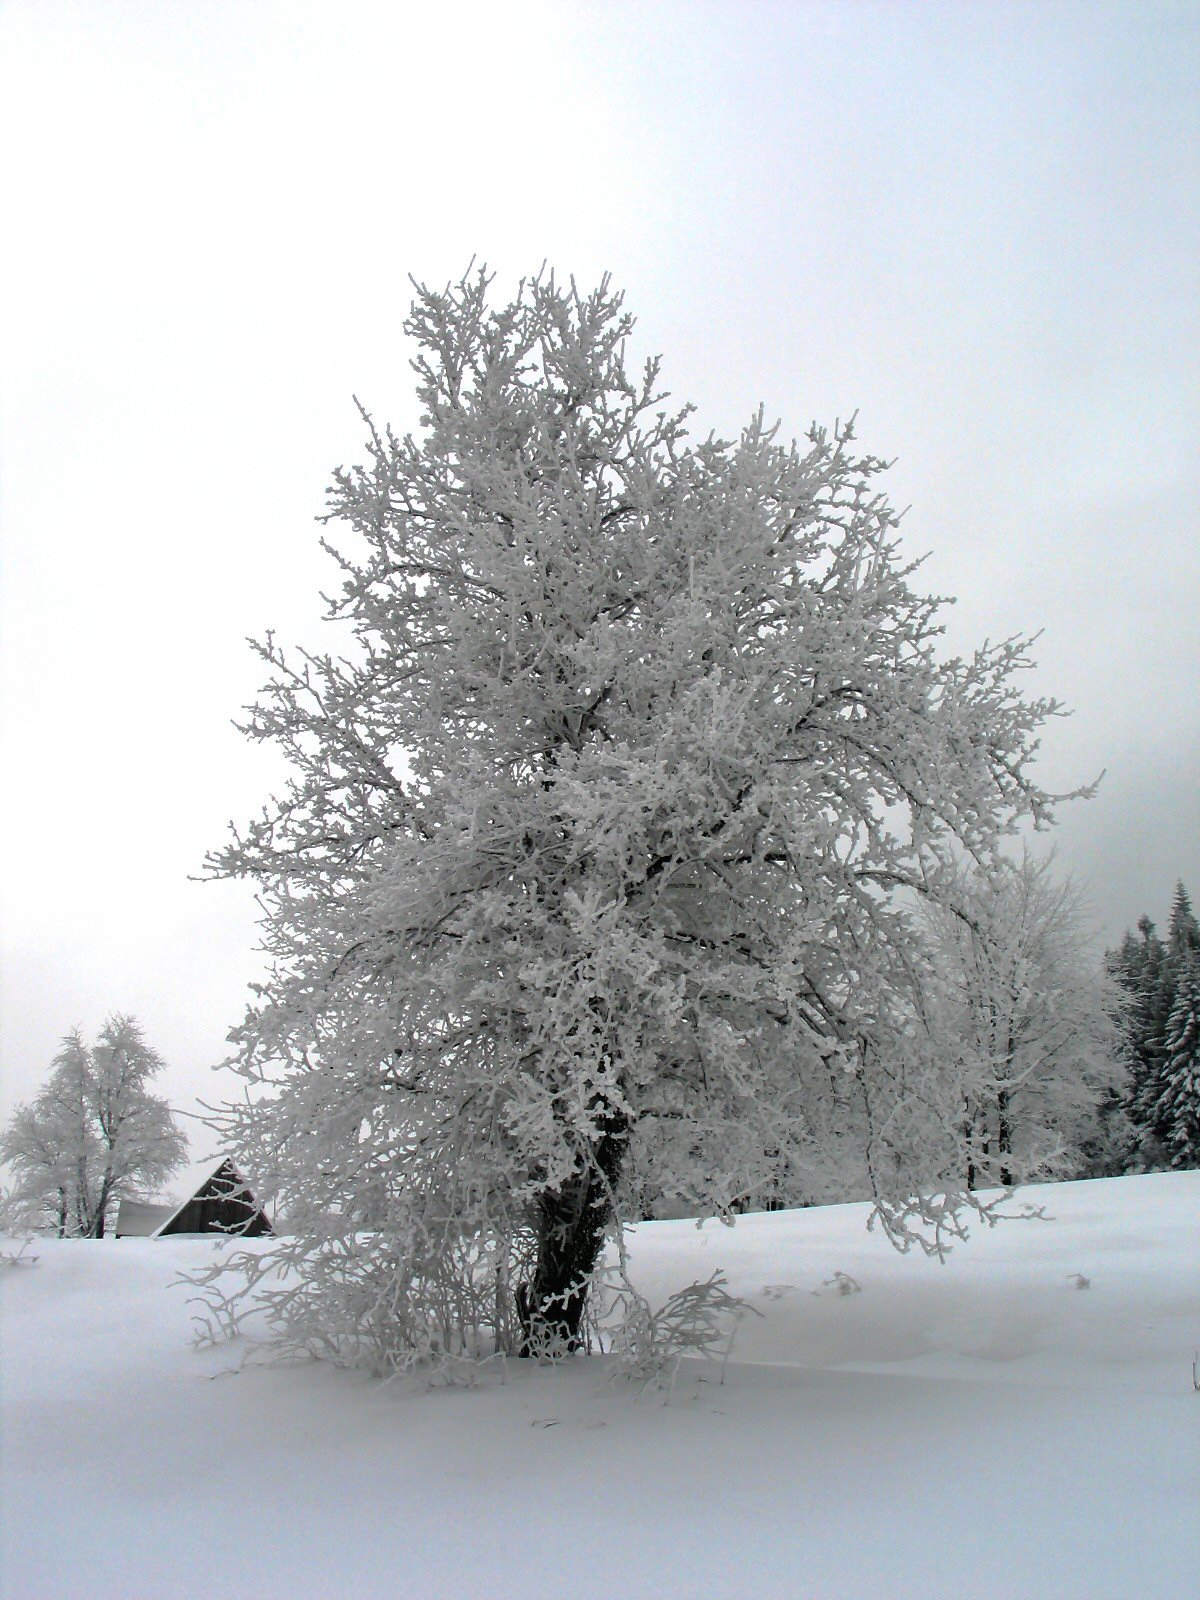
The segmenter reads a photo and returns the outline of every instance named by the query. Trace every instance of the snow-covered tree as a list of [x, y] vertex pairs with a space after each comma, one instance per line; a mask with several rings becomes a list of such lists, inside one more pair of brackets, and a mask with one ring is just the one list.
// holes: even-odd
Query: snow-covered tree
[[1166, 951], [1168, 961], [1176, 963], [1181, 973], [1190, 959], [1200, 954], [1200, 926], [1194, 913], [1187, 890], [1180, 879], [1176, 885], [1169, 917]]
[[966, 874], [945, 906], [930, 898], [922, 910], [930, 938], [930, 962], [924, 977], [922, 1016], [935, 1057], [955, 1060], [963, 1091], [961, 1131], [963, 1169], [971, 1189], [1077, 1172], [1083, 1166], [1116, 1170], [1128, 1129], [1120, 1105], [1125, 1086], [1122, 990], [1094, 957], [1079, 897], [1068, 882], [1055, 881], [1051, 859], [1027, 855], [1020, 861]]
[[1200, 953], [1200, 931], [1184, 884], [1178, 881], [1172, 903], [1166, 940], [1161, 940], [1148, 916], [1138, 921], [1138, 937], [1127, 933], [1118, 949], [1108, 954], [1109, 969], [1131, 996], [1127, 1014], [1127, 1052], [1130, 1068], [1128, 1113], [1137, 1135], [1131, 1159], [1141, 1171], [1171, 1165], [1173, 1115], [1166, 1077], [1167, 1039], [1171, 1019], [1186, 971]]
[[211, 862], [214, 872], [258, 880], [271, 970], [238, 1032], [236, 1065], [255, 1088], [224, 1126], [297, 1227], [276, 1309], [293, 1340], [385, 1366], [497, 1346], [532, 1351], [574, 1347], [601, 1250], [649, 1171], [658, 1193], [718, 1215], [778, 1175], [821, 1189], [837, 1174], [862, 1174], [895, 1234], [954, 1218], [964, 1182], [943, 1140], [945, 1098], [962, 1092], [910, 1037], [920, 947], [911, 907], [955, 851], [990, 867], [1022, 818], [1048, 823], [1053, 801], [1029, 776], [1039, 730], [1057, 705], [1020, 694], [1027, 644], [1014, 638], [962, 658], [939, 655], [939, 601], [914, 592], [874, 457], [855, 458], [849, 425], [788, 445], [759, 413], [736, 440], [692, 439], [659, 390], [657, 361], [634, 373], [625, 362], [632, 322], [606, 281], [590, 295], [541, 274], [496, 310], [483, 272], [439, 291], [418, 285], [409, 323], [421, 416], [417, 435], [400, 437], [370, 421], [365, 464], [336, 472], [326, 520], [341, 524], [331, 653], [285, 652], [270, 634], [258, 648], [271, 676], [245, 727], [251, 739], [277, 743], [295, 768], [291, 787]]
[[[1160, 1078], [1163, 1041], [1171, 1000], [1170, 978], [1166, 949], [1151, 920], [1144, 915], [1137, 924], [1137, 935], [1127, 932], [1118, 949], [1108, 954], [1108, 969], [1127, 992], [1126, 1051], [1129, 1067], [1128, 1112], [1140, 1145], [1159, 1144], [1153, 1128], [1161, 1085]], [[1153, 1150], [1147, 1148], [1141, 1153], [1154, 1165]]]
[[0, 1158], [13, 1169], [14, 1181], [8, 1200], [9, 1209], [61, 1235], [103, 1238], [110, 1214], [122, 1198], [151, 1194], [186, 1158], [186, 1143], [166, 1102], [148, 1090], [148, 1082], [165, 1064], [147, 1044], [135, 1018], [120, 1014], [106, 1020], [95, 1044], [89, 1047], [77, 1029], [64, 1038], [47, 1083], [33, 1101], [17, 1108], [0, 1140]]
[[1160, 1095], [1155, 1117], [1156, 1125], [1162, 1128], [1171, 1166], [1177, 1168], [1200, 1167], [1200, 949], [1185, 947], [1174, 1001], [1165, 1032]]

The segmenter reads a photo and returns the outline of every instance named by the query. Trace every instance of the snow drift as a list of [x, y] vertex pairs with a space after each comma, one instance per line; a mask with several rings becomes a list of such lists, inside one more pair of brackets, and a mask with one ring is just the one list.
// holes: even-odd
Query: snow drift
[[343, 1597], [693, 1597], [697, 1600], [838, 1596], [969, 1600], [1002, 1592], [1045, 1600], [1175, 1597], [1200, 1589], [1200, 1403], [1191, 1368], [1200, 1340], [1200, 1172], [1030, 1188], [1046, 1218], [977, 1231], [945, 1264], [899, 1256], [866, 1226], [861, 1204], [743, 1217], [734, 1229], [674, 1222], [641, 1225], [630, 1236], [634, 1281], [654, 1301], [719, 1268], [762, 1316], [745, 1318], [722, 1382], [702, 1364], [683, 1370], [670, 1398], [606, 1383], [603, 1360], [572, 1360], [550, 1369], [516, 1361], [475, 1389], [412, 1394], [324, 1366], [246, 1362], [247, 1340], [198, 1351], [189, 1342], [188, 1291], [173, 1280], [229, 1245], [209, 1240], [38, 1241], [3, 1278], [3, 1593], [7, 1600], [201, 1600], [223, 1590], [262, 1600]]

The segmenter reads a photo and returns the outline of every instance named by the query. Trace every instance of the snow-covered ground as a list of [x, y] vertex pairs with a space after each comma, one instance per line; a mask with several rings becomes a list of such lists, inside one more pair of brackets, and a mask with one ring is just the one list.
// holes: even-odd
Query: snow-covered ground
[[[946, 1265], [895, 1255], [854, 1205], [743, 1218], [734, 1230], [676, 1222], [642, 1225], [632, 1238], [634, 1277], [653, 1299], [720, 1268], [763, 1315], [745, 1319], [722, 1385], [685, 1372], [669, 1401], [603, 1384], [603, 1362], [579, 1360], [551, 1370], [510, 1362], [505, 1382], [414, 1396], [323, 1365], [240, 1366], [244, 1345], [193, 1350], [186, 1291], [171, 1284], [178, 1271], [212, 1260], [213, 1241], [36, 1242], [37, 1263], [3, 1270], [2, 1589], [5, 1600], [173, 1600], [233, 1593], [247, 1600], [527, 1599], [820, 1597], [931, 1600], [1181, 1597], [1200, 1594], [1200, 1401], [1191, 1367], [1200, 1342], [1200, 1172], [1072, 1184], [1027, 1191], [1048, 1217], [975, 1232]], [[839, 1293], [837, 1272], [860, 1287]]]

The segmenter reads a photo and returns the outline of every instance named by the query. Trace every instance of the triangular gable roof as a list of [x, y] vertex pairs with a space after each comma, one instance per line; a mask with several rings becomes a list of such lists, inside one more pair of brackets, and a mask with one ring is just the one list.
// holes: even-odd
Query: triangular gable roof
[[152, 1233], [153, 1238], [175, 1233], [195, 1231], [179, 1225], [188, 1220], [185, 1215], [189, 1207], [207, 1204], [221, 1204], [248, 1214], [239, 1219], [233, 1219], [230, 1227], [205, 1228], [199, 1231], [213, 1231], [260, 1236], [274, 1231], [264, 1211], [258, 1205], [247, 1183], [229, 1158], [221, 1159], [194, 1192], [177, 1205], [168, 1209], [168, 1213]]

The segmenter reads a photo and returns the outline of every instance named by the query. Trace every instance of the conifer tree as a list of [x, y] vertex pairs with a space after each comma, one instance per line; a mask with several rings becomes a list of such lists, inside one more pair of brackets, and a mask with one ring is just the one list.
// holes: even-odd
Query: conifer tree
[[1173, 1117], [1167, 1073], [1168, 1033], [1185, 972], [1200, 949], [1200, 931], [1185, 886], [1179, 880], [1173, 897], [1166, 940], [1161, 940], [1147, 915], [1138, 920], [1138, 939], [1127, 932], [1119, 949], [1108, 956], [1109, 969], [1131, 996], [1127, 1014], [1127, 1050], [1130, 1073], [1127, 1112], [1136, 1132], [1136, 1147], [1130, 1158], [1139, 1169], [1156, 1169], [1171, 1160]]
[[1175, 998], [1165, 1032], [1160, 1096], [1155, 1111], [1155, 1126], [1161, 1128], [1172, 1168], [1190, 1168], [1200, 1166], [1200, 952], [1191, 947], [1183, 957]]
[[1183, 966], [1190, 956], [1200, 951], [1200, 926], [1193, 912], [1189, 895], [1180, 879], [1176, 885], [1168, 925], [1167, 955], [1169, 960]]

